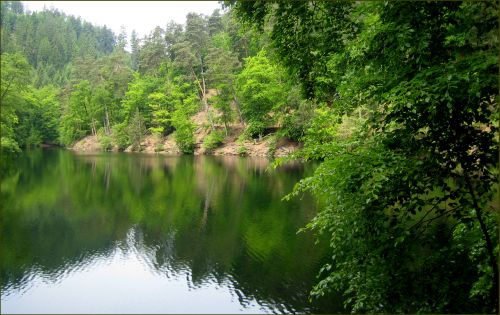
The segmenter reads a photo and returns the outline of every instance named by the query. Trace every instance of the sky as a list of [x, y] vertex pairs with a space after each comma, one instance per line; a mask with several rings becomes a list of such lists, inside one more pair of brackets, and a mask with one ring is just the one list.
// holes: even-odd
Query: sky
[[95, 25], [106, 26], [112, 29], [115, 34], [119, 34], [121, 25], [125, 26], [129, 40], [133, 29], [138, 33], [139, 37], [145, 36], [157, 26], [164, 28], [167, 23], [172, 20], [178, 23], [185, 23], [185, 17], [189, 12], [202, 13], [208, 15], [212, 13], [214, 9], [221, 8], [221, 5], [216, 1], [21, 1], [26, 9], [32, 11], [42, 11], [45, 5], [48, 8], [53, 7], [69, 15], [79, 16], [83, 19]]

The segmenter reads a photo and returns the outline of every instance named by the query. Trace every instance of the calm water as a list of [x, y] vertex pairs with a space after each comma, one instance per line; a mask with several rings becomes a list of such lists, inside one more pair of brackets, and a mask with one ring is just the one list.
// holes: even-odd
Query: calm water
[[340, 300], [335, 295], [312, 303], [308, 302], [308, 294], [315, 281], [316, 274], [327, 254], [325, 246], [314, 245], [315, 237], [306, 233], [295, 233], [315, 215], [315, 205], [309, 197], [286, 202], [280, 200], [304, 174], [312, 170], [290, 165], [267, 173], [268, 160], [233, 157], [171, 157], [131, 154], [78, 155], [64, 150], [31, 151], [3, 169], [1, 188], [0, 246], [1, 286], [1, 305], [3, 313], [245, 313], [342, 312]]

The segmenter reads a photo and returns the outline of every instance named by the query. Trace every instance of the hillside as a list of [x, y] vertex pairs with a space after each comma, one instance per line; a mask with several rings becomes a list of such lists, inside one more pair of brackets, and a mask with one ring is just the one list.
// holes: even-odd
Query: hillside
[[[268, 156], [280, 157], [285, 156], [299, 149], [303, 144], [290, 140], [285, 137], [277, 137], [275, 133], [268, 134], [260, 139], [248, 139], [238, 140], [244, 131], [244, 126], [240, 123], [234, 123], [229, 125], [227, 137], [225, 136], [220, 146], [210, 152], [205, 149], [203, 145], [204, 138], [209, 135], [210, 131], [207, 115], [205, 111], [201, 111], [190, 117], [195, 125], [194, 137], [195, 143], [193, 155], [234, 155], [257, 156], [263, 157]], [[182, 154], [175, 141], [173, 134], [163, 137], [149, 134], [144, 136], [140, 144], [140, 150], [134, 150], [132, 146], [127, 147], [123, 152], [134, 152], [153, 153], [169, 155], [180, 155]], [[74, 151], [85, 152], [97, 152], [104, 151], [99, 141], [99, 136], [95, 136], [89, 135], [76, 142], [70, 149]], [[216, 125], [217, 129], [223, 131], [223, 125]], [[118, 151], [118, 147], [114, 146], [112, 151]]]

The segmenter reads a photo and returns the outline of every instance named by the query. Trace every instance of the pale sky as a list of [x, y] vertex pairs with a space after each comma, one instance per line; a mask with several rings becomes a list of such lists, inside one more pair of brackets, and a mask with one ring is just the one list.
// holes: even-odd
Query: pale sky
[[21, 1], [26, 9], [32, 11], [42, 11], [45, 5], [48, 8], [53, 7], [69, 15], [79, 16], [83, 19], [95, 25], [106, 26], [112, 29], [116, 36], [120, 33], [120, 26], [124, 25], [127, 31], [127, 39], [130, 40], [131, 31], [135, 29], [141, 39], [157, 26], [164, 28], [167, 23], [171, 20], [184, 24], [186, 15], [190, 12], [201, 13], [208, 15], [212, 13], [214, 9], [221, 8], [221, 5], [216, 1]]

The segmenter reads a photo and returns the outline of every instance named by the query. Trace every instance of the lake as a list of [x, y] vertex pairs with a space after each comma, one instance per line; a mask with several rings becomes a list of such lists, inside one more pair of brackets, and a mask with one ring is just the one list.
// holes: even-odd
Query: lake
[[193, 156], [170, 157], [158, 155], [115, 153], [81, 154], [59, 149], [30, 151], [2, 166], [0, 235], [1, 297], [2, 313], [319, 313], [344, 313], [340, 296], [336, 295], [309, 302], [309, 291], [317, 281], [316, 275], [329, 253], [326, 244], [315, 245], [316, 238], [310, 233], [296, 233], [316, 214], [316, 204], [308, 195], [285, 202], [281, 200], [300, 178], [312, 172], [314, 165], [290, 165], [267, 171], [270, 162], [264, 158]]

